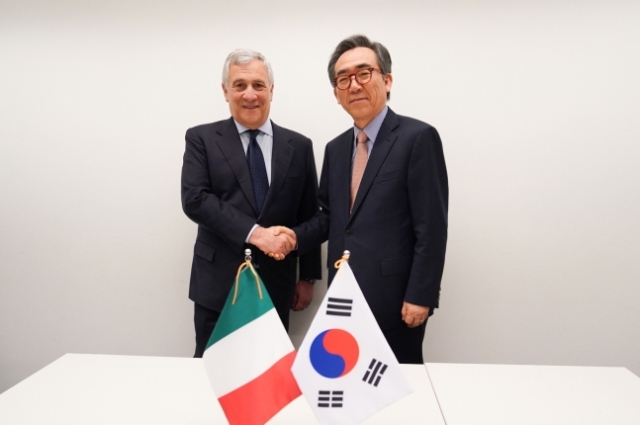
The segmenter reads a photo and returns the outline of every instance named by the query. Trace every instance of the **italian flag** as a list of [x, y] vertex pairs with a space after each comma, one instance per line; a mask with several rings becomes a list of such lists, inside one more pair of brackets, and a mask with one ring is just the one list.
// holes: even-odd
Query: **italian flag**
[[291, 371], [296, 352], [285, 330], [262, 282], [252, 267], [248, 264], [240, 273], [229, 295], [203, 355], [203, 360], [213, 389], [228, 420], [231, 425], [241, 424], [245, 425], [264, 424], [289, 403], [299, 396], [301, 392]]

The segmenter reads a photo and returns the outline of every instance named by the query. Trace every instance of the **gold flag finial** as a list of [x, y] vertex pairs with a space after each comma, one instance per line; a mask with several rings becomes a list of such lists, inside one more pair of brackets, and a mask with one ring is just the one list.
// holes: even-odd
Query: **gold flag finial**
[[334, 267], [337, 269], [339, 269], [341, 264], [344, 262], [348, 262], [350, 255], [350, 251], [346, 250], [343, 253], [343, 255], [340, 259], [335, 262]]

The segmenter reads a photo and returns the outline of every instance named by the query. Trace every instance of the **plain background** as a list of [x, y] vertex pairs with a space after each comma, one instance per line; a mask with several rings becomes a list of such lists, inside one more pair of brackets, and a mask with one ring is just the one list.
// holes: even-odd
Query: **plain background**
[[[190, 357], [193, 353], [192, 304], [186, 296], [196, 227], [180, 210], [180, 175], [186, 128], [230, 116], [219, 85], [225, 55], [239, 46], [261, 51], [272, 61], [276, 82], [271, 116], [275, 122], [313, 138], [318, 166], [326, 143], [353, 123], [333, 97], [326, 70], [329, 55], [341, 39], [360, 32], [384, 43], [392, 53], [394, 82], [390, 105], [396, 112], [432, 123], [442, 136], [450, 181], [450, 232], [440, 308], [429, 322], [424, 350], [427, 362], [624, 366], [640, 376], [640, 125], [640, 2], [636, 1], [344, 1], [179, 1], [1, 0], [0, 15], [0, 392], [6, 389], [68, 352]], [[319, 281], [316, 301], [309, 311], [293, 315], [292, 338], [299, 343], [327, 284]]]

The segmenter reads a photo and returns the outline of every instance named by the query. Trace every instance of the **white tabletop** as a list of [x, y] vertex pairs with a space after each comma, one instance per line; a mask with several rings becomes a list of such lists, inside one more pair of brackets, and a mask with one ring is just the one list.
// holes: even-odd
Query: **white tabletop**
[[[567, 425], [640, 424], [640, 379], [624, 368], [438, 364], [429, 363], [426, 370], [422, 365], [400, 365], [415, 390], [412, 394], [380, 412], [365, 423], [371, 425], [406, 424], [461, 425], [474, 424], [509, 425], [558, 424]], [[224, 416], [211, 389], [201, 359], [68, 354], [0, 395], [0, 425], [56, 424], [226, 424]], [[270, 424], [316, 424], [310, 408], [303, 397], [299, 397], [271, 420]]]
[[452, 364], [437, 364], [427, 363], [427, 369], [447, 425], [535, 425], [592, 425], [636, 425], [640, 424], [640, 379], [625, 368], [601, 367], [486, 365]]
[[[227, 424], [226, 420], [210, 386], [201, 359], [94, 355], [67, 354], [35, 374], [0, 395], [0, 425], [59, 424], [71, 425], [78, 424], [155, 424]], [[411, 394], [380, 412], [365, 423], [371, 425], [386, 425], [391, 423], [445, 425], [423, 365], [400, 365], [415, 391]], [[316, 423], [313, 413], [303, 397], [299, 397], [269, 422], [270, 424], [295, 425]]]

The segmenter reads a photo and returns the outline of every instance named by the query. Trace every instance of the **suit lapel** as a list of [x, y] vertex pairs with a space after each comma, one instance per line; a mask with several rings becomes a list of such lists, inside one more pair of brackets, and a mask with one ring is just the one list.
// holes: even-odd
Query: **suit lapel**
[[287, 137], [279, 126], [272, 122], [273, 136], [272, 161], [271, 166], [271, 181], [261, 216], [264, 214], [273, 203], [282, 188], [292, 160], [295, 148], [291, 145], [291, 139]]
[[351, 214], [352, 219], [363, 201], [366, 196], [373, 182], [397, 138], [395, 131], [399, 123], [397, 117], [393, 111], [389, 109], [380, 129], [368, 160], [362, 180], [359, 187]]
[[336, 154], [330, 158], [335, 161], [331, 166], [332, 175], [329, 176], [329, 181], [332, 182], [331, 185], [337, 192], [337, 200], [339, 203], [335, 210], [345, 215], [343, 217], [345, 224], [349, 219], [350, 195], [350, 189], [353, 147], [354, 141], [354, 134], [352, 128], [343, 134], [342, 138], [338, 143], [336, 149]]
[[228, 125], [222, 127], [218, 133], [220, 137], [216, 139], [217, 145], [225, 157], [237, 180], [239, 185], [247, 200], [250, 204], [257, 216], [257, 208], [250, 175], [245, 153], [236, 127], [233, 119], [228, 119]]

